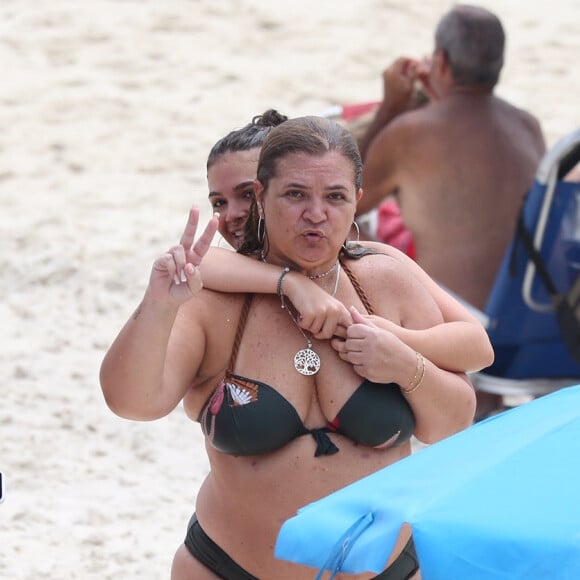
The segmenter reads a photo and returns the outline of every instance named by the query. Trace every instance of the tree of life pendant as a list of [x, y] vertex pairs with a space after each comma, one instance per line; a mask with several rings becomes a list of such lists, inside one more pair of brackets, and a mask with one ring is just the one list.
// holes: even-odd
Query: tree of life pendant
[[295, 369], [300, 373], [307, 376], [314, 375], [320, 370], [321, 363], [318, 354], [310, 348], [300, 349], [295, 355], [294, 362]]

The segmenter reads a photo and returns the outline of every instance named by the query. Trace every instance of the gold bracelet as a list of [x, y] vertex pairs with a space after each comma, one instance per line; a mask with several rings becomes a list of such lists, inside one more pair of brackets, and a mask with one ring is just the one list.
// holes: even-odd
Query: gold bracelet
[[[424, 379], [426, 371], [426, 367], [425, 360], [422, 354], [416, 351], [417, 359], [417, 368], [415, 374], [413, 378], [410, 382], [410, 388], [406, 389], [401, 388], [404, 394], [408, 394], [412, 393], [418, 389], [421, 385]], [[419, 361], [421, 361], [421, 373], [418, 382], [414, 384], [417, 377], [419, 373]]]
[[420, 353], [416, 351], [416, 368], [415, 373], [413, 377], [409, 383], [409, 388], [412, 388], [419, 375], [420, 371]]

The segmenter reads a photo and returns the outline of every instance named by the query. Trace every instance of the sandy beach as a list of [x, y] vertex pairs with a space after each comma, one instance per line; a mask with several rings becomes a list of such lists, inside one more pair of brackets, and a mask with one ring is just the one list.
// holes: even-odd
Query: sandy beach
[[[397, 55], [422, 56], [431, 52], [433, 28], [449, 1], [426, 0], [419, 4], [401, 1], [361, 0], [349, 3], [326, 0], [282, 3], [265, 0], [50, 0], [1, 0], [0, 5], [0, 202], [0, 340], [0, 471], [4, 474], [5, 500], [0, 505], [0, 578], [8, 580], [112, 580], [168, 578], [172, 557], [184, 535], [198, 488], [208, 469], [200, 427], [186, 419], [180, 406], [166, 419], [142, 424], [117, 418], [106, 406], [98, 383], [98, 370], [105, 350], [143, 295], [153, 258], [177, 241], [192, 203], [199, 204], [207, 221], [205, 162], [209, 147], [223, 134], [271, 106], [291, 116], [318, 113], [333, 104], [378, 100], [382, 89], [381, 72]], [[580, 125], [578, 59], [580, 55], [580, 0], [512, 0], [481, 1], [501, 17], [508, 36], [506, 62], [498, 93], [539, 117], [549, 145]]]

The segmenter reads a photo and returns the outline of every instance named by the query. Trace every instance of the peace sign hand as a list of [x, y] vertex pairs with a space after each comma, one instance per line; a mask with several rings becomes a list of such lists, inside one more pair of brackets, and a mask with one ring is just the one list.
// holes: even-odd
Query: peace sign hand
[[149, 286], [152, 297], [159, 302], [170, 302], [178, 305], [188, 300], [203, 287], [202, 279], [198, 267], [209, 248], [218, 227], [219, 216], [214, 215], [197, 241], [195, 239], [199, 218], [199, 208], [192, 207], [189, 213], [188, 220], [178, 245], [174, 246], [155, 261], [151, 272]]

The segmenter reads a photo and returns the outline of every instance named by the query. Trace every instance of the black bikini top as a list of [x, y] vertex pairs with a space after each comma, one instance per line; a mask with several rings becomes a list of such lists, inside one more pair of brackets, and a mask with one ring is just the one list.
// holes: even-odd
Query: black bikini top
[[[305, 426], [293, 405], [271, 386], [263, 382], [233, 373], [253, 296], [248, 293], [243, 306], [228, 368], [223, 379], [204, 406], [198, 418], [204, 433], [214, 447], [225, 453], [235, 455], [261, 455], [275, 451], [298, 437], [310, 434], [316, 441], [315, 456], [335, 454], [338, 450], [327, 434], [337, 432], [360, 444], [371, 447], [398, 445], [408, 440], [414, 431], [415, 423], [414, 416], [410, 406], [395, 383], [382, 384], [364, 380], [348, 399], [333, 421], [318, 428], [310, 429]], [[343, 264], [343, 268], [369, 313], [373, 310], [363, 289], [351, 270]]]

